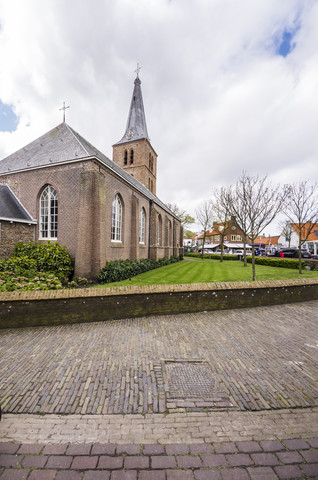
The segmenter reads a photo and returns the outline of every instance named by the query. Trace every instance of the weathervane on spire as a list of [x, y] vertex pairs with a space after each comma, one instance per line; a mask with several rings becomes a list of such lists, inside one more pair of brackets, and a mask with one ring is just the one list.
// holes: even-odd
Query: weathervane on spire
[[65, 122], [65, 110], [68, 108], [70, 108], [70, 106], [65, 107], [67, 106], [65, 106], [65, 102], [63, 102], [63, 106], [60, 110], [59, 108], [60, 111], [63, 110], [63, 122]]
[[141, 67], [138, 61], [137, 63], [137, 69], [135, 70], [135, 74], [136, 72], [138, 79], [139, 77], [139, 71], [141, 70], [142, 66]]

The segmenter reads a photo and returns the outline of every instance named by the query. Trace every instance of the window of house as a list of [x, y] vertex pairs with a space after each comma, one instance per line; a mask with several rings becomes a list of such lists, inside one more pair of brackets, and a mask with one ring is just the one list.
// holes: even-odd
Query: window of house
[[134, 151], [132, 148], [130, 151], [130, 164], [132, 164], [134, 160]]
[[141, 208], [139, 218], [139, 243], [145, 243], [145, 212], [144, 208]]
[[236, 235], [231, 235], [231, 240], [234, 241], [236, 240]]
[[127, 165], [128, 159], [128, 154], [127, 150], [125, 150], [124, 155], [124, 165]]
[[55, 240], [57, 239], [58, 219], [58, 198], [56, 190], [52, 186], [48, 185], [43, 191], [40, 197], [40, 218], [39, 239], [48, 239]]
[[117, 194], [114, 198], [112, 204], [112, 223], [111, 236], [111, 240], [115, 242], [121, 242], [122, 240], [122, 202], [119, 195]]
[[160, 214], [158, 215], [157, 228], [157, 245], [161, 245], [162, 241], [162, 219]]
[[236, 238], [237, 241], [242, 241], [242, 236], [241, 235], [237, 235]]

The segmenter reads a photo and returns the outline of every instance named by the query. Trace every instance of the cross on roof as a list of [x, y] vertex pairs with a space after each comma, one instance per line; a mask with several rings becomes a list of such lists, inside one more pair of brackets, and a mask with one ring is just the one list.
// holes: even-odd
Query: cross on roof
[[135, 73], [136, 73], [138, 78], [139, 75], [139, 71], [140, 71], [142, 67], [140, 65], [138, 61], [137, 63], [137, 70], [136, 68]]
[[67, 106], [65, 106], [65, 102], [63, 102], [63, 107], [59, 109], [60, 111], [63, 110], [63, 122], [65, 122], [65, 110], [68, 108], [70, 108], [70, 106], [65, 107]]

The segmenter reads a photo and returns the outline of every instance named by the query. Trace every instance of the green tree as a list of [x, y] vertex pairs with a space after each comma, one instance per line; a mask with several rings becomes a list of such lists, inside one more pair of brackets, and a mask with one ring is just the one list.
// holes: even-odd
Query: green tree
[[166, 203], [167, 207], [171, 210], [172, 213], [180, 219], [184, 231], [187, 227], [195, 222], [195, 219], [189, 214], [184, 210], [180, 209], [175, 203]]

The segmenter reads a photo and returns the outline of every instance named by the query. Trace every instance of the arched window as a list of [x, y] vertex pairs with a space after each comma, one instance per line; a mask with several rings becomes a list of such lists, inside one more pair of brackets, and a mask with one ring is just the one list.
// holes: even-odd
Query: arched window
[[139, 243], [145, 244], [145, 212], [144, 208], [141, 208], [139, 218]]
[[50, 239], [57, 240], [58, 218], [58, 198], [56, 190], [52, 186], [48, 185], [43, 191], [40, 197], [40, 218], [39, 239]]
[[162, 241], [162, 218], [160, 214], [158, 215], [157, 228], [157, 245], [161, 245]]
[[134, 151], [132, 148], [130, 151], [130, 164], [132, 164], [134, 160]]
[[170, 220], [168, 220], [168, 230], [167, 228], [168, 239], [167, 246], [172, 246], [172, 225]]
[[128, 154], [127, 150], [125, 150], [124, 155], [124, 165], [127, 165], [128, 158]]
[[122, 241], [122, 202], [119, 195], [117, 194], [114, 198], [112, 204], [112, 221], [111, 240], [114, 241], [118, 241], [118, 242]]

